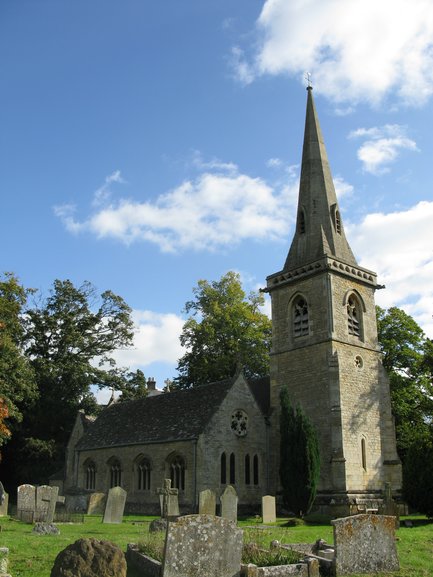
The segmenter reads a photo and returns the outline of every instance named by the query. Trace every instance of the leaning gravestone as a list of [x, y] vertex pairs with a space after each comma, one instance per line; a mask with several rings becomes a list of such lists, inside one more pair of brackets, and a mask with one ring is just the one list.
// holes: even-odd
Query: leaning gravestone
[[399, 566], [395, 538], [395, 518], [391, 516], [362, 514], [331, 521], [334, 527], [335, 571], [336, 576], [354, 573], [370, 573], [399, 571]]
[[126, 500], [127, 492], [123, 489], [118, 486], [109, 490], [108, 495], [103, 521], [103, 523], [122, 523], [123, 516]]
[[216, 516], [216, 496], [214, 491], [207, 489], [200, 492], [199, 497], [199, 515], [211, 515]]
[[190, 515], [179, 518], [174, 523], [169, 523], [166, 537], [163, 566], [162, 577], [195, 577], [199, 576], [214, 577], [233, 577], [239, 575], [243, 541], [243, 532], [226, 519], [208, 515]]
[[106, 502], [107, 497], [105, 493], [92, 493], [89, 498], [89, 501], [87, 509], [87, 515], [103, 515], [105, 510]]
[[36, 510], [36, 489], [33, 485], [27, 484], [22, 484], [17, 489], [17, 518], [23, 521], [30, 523], [34, 522], [34, 518]]
[[238, 499], [236, 491], [232, 485], [228, 485], [223, 493], [220, 498], [221, 502], [221, 517], [222, 517], [231, 521], [237, 522], [237, 509]]
[[274, 496], [267, 495], [262, 497], [262, 519], [264, 524], [272, 523], [276, 523], [276, 501]]

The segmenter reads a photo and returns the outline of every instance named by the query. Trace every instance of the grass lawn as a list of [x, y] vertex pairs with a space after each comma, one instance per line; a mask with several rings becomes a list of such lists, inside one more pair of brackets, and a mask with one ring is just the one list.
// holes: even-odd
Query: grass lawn
[[[144, 539], [148, 532], [148, 526], [153, 517], [125, 516], [122, 525], [101, 524], [101, 517], [85, 516], [83, 524], [58, 524], [60, 536], [41, 536], [32, 534], [32, 525], [25, 524], [7, 517], [0, 519], [0, 546], [9, 547], [9, 571], [13, 577], [49, 577], [52, 565], [57, 554], [69, 544], [82, 537], [86, 537], [112, 541], [126, 551], [126, 545]], [[417, 517], [412, 528], [401, 527], [397, 532], [397, 545], [401, 567], [399, 572], [386, 575], [398, 577], [431, 577], [433, 573], [433, 524]], [[264, 529], [253, 519], [247, 519], [239, 522], [239, 526], [245, 530], [245, 541], [253, 541], [258, 534], [265, 542], [277, 539], [282, 542], [315, 542], [319, 537], [332, 544], [333, 534], [331, 525], [304, 525], [293, 527], [283, 527], [285, 520], [281, 519], [271, 528]], [[136, 577], [130, 570], [127, 577]]]

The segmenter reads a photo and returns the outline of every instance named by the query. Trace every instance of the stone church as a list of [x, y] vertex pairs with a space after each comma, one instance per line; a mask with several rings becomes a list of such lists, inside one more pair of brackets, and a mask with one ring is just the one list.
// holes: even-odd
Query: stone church
[[105, 492], [112, 486], [121, 485], [127, 492], [127, 512], [158, 513], [159, 499], [156, 489], [169, 477], [179, 493], [181, 512], [197, 512], [199, 492], [208, 488], [220, 495], [228, 484], [233, 485], [238, 493], [240, 509], [258, 510], [262, 495], [279, 493], [279, 394], [282, 386], [287, 386], [294, 403], [300, 403], [317, 430], [320, 444], [321, 472], [315, 509], [339, 515], [356, 511], [354, 506], [358, 499], [380, 499], [388, 482], [397, 497], [401, 488], [401, 465], [397, 454], [388, 380], [382, 365], [377, 336], [374, 294], [379, 287], [375, 273], [358, 265], [346, 238], [311, 88], [307, 88], [306, 116], [296, 228], [289, 252], [282, 270], [268, 277], [266, 291], [271, 296], [273, 336], [270, 377], [253, 381], [247, 380], [241, 372], [230, 379], [188, 390], [160, 393], [153, 389], [146, 399], [110, 404], [94, 422], [79, 414], [68, 445], [63, 489], [65, 493], [86, 495], [92, 492]]

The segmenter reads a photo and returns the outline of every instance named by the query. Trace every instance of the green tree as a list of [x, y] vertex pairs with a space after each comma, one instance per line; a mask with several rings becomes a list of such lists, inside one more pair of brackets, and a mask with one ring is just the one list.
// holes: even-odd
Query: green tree
[[263, 376], [269, 373], [269, 357], [271, 333], [271, 321], [260, 309], [265, 302], [262, 293], [251, 292], [248, 297], [242, 288], [239, 273], [229, 272], [218, 281], [209, 282], [201, 279], [193, 290], [195, 298], [185, 304], [185, 312], [191, 315], [184, 324], [180, 340], [187, 351], [177, 364], [178, 375], [174, 380], [174, 387], [186, 388], [224, 379], [233, 376], [239, 364], [245, 367], [246, 376]]
[[23, 308], [26, 303], [29, 291], [22, 286], [16, 276], [10, 273], [6, 273], [0, 279], [0, 397], [3, 401], [3, 405], [8, 415], [13, 431], [14, 423], [22, 421], [23, 410], [33, 402], [37, 395], [36, 385], [33, 372], [27, 358], [23, 354], [22, 346], [24, 337], [23, 318]]
[[54, 472], [63, 465], [64, 451], [78, 410], [82, 409], [87, 413], [97, 412], [97, 405], [91, 387], [108, 387], [120, 389], [125, 379], [124, 371], [117, 367], [112, 355], [115, 350], [129, 346], [132, 342], [133, 328], [130, 309], [123, 299], [107, 290], [100, 295], [88, 281], [76, 288], [70, 280], [56, 280], [48, 297], [39, 301], [25, 312], [25, 351], [34, 372], [39, 394], [37, 399], [26, 413], [13, 447], [14, 451], [13, 459], [15, 475], [26, 481], [44, 482], [49, 474]]
[[412, 444], [407, 451], [406, 457], [403, 468], [403, 497], [408, 504], [418, 512], [433, 518], [433, 436], [431, 435], [429, 439], [424, 439]]
[[291, 511], [298, 516], [306, 515], [310, 510], [315, 498], [320, 474], [320, 455], [317, 435], [313, 426], [299, 405], [294, 409], [291, 404], [287, 387], [282, 387], [280, 395], [281, 412], [280, 417], [280, 477], [282, 488], [283, 504]]
[[429, 438], [431, 424], [433, 417], [433, 388], [432, 383], [433, 361], [433, 349], [432, 342], [426, 338], [421, 328], [416, 321], [402, 310], [396, 307], [384, 310], [377, 306], [378, 336], [383, 355], [383, 364], [389, 375], [392, 406], [396, 425], [397, 446], [399, 454], [403, 461], [410, 446], [415, 442]]
[[120, 385], [121, 396], [119, 397], [119, 401], [124, 401], [137, 399], [146, 397], [148, 393], [147, 383], [143, 372], [139, 368], [134, 372], [128, 372], [124, 381], [124, 383]]

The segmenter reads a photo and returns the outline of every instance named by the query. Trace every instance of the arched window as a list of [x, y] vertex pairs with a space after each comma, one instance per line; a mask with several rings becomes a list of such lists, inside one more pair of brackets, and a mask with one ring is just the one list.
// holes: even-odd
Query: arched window
[[138, 463], [136, 468], [137, 474], [137, 489], [141, 491], [146, 491], [150, 490], [151, 486], [151, 466], [149, 460], [146, 458], [142, 458]]
[[184, 459], [180, 456], [176, 456], [171, 462], [170, 467], [170, 472], [171, 486], [180, 490], [185, 490], [185, 463]]
[[230, 484], [235, 484], [236, 480], [235, 469], [235, 457], [234, 453], [230, 453], [229, 468], [229, 479]]
[[226, 459], [226, 454], [224, 451], [221, 455], [220, 464], [220, 474], [221, 484], [226, 484], [227, 480], [227, 475], [226, 464], [227, 466]]
[[250, 468], [250, 456], [251, 455], [247, 454], [245, 456], [245, 483], [246, 485], [250, 485], [251, 481]]
[[365, 471], [367, 470], [367, 463], [366, 448], [366, 444], [364, 436], [362, 439], [361, 437], [361, 458], [362, 466]]
[[113, 458], [109, 460], [110, 472], [110, 487], [121, 486], [122, 478], [122, 471], [120, 462], [117, 458]]
[[357, 299], [354, 294], [348, 297], [347, 306], [347, 311], [348, 331], [349, 335], [352, 335], [361, 338], [361, 310]]
[[298, 296], [293, 303], [293, 334], [295, 338], [310, 334], [309, 333], [309, 314], [307, 301], [302, 296]]
[[85, 486], [87, 490], [94, 490], [96, 486], [96, 468], [95, 463], [91, 460], [87, 460], [84, 465], [85, 471]]
[[253, 458], [253, 479], [254, 485], [258, 485], [259, 483], [259, 461], [257, 453]]

